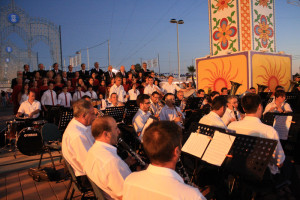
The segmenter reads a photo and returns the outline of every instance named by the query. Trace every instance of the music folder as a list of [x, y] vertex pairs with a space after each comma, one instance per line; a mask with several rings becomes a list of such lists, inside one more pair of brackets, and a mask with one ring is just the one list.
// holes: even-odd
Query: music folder
[[229, 152], [236, 137], [236, 136], [231, 135], [219, 132], [220, 131], [215, 131], [213, 137], [206, 135], [193, 132], [188, 139], [184, 145], [182, 149], [182, 151], [188, 153], [197, 157], [204, 161], [217, 166], [221, 166], [227, 156], [229, 156], [228, 153]]

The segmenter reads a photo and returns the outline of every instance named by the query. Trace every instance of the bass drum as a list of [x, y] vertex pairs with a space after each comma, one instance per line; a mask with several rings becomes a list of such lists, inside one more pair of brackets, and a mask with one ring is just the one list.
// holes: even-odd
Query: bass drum
[[20, 152], [25, 155], [31, 156], [36, 155], [41, 153], [43, 149], [43, 141], [42, 136], [39, 130], [32, 127], [29, 127], [22, 129], [21, 132], [20, 131], [19, 136], [17, 139], [17, 147]]

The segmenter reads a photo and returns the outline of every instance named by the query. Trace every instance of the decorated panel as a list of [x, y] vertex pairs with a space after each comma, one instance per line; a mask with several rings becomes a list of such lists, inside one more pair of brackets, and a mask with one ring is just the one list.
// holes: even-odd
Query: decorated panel
[[220, 92], [223, 87], [231, 88], [231, 84], [230, 81], [233, 81], [242, 84], [238, 89], [236, 94], [242, 93], [246, 91], [248, 87], [248, 52], [243, 52], [245, 53], [241, 53], [230, 55], [220, 56], [212, 58], [198, 59], [196, 60], [197, 68], [197, 75], [198, 89], [203, 89], [207, 92], [210, 88], [211, 91], [218, 91]]
[[275, 29], [274, 8], [274, 0], [252, 0], [252, 18], [253, 50], [259, 51], [257, 50], [266, 50], [270, 52], [274, 52], [276, 51], [275, 40]]
[[240, 43], [240, 47], [241, 51], [252, 50], [252, 38], [251, 33], [252, 35], [251, 18], [251, 0], [240, 0], [239, 3], [239, 24]]
[[239, 50], [238, 39], [238, 28], [237, 5], [238, 1], [234, 0], [209, 0], [210, 27], [210, 37], [211, 55], [221, 55], [226, 54], [229, 52], [236, 52]]

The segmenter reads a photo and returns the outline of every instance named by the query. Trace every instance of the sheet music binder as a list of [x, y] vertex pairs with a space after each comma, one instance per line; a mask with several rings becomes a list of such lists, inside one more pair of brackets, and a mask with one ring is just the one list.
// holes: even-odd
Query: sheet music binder
[[[253, 180], [262, 180], [265, 171], [271, 158], [274, 151], [277, 145], [277, 141], [269, 139], [250, 136], [233, 133], [229, 133], [228, 131], [224, 129], [206, 125], [198, 123], [197, 125], [193, 124], [192, 123], [194, 131], [197, 126], [197, 133], [202, 134], [209, 136], [213, 136], [216, 131], [226, 134], [235, 136], [235, 139], [228, 153], [231, 157], [226, 157], [224, 161], [221, 166], [223, 168], [235, 175], [239, 175], [247, 178]], [[203, 161], [201, 157], [197, 159]], [[207, 146], [209, 146], [209, 142]]]
[[104, 110], [104, 114], [107, 115], [112, 116], [116, 121], [117, 122], [122, 122], [123, 120], [123, 118], [125, 110], [125, 106], [121, 106], [119, 107], [109, 107]]

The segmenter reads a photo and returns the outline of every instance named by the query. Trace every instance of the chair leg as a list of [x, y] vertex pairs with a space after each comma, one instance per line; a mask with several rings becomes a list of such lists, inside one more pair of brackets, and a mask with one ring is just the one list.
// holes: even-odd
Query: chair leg
[[72, 183], [72, 180], [70, 180], [70, 183], [68, 185], [66, 193], [65, 192], [64, 200], [67, 200], [68, 199], [68, 195], [70, 191]]
[[70, 198], [70, 200], [72, 199], [75, 191], [75, 188], [73, 187]]
[[38, 166], [38, 169], [40, 169], [43, 156], [44, 152], [42, 152], [40, 158]]

